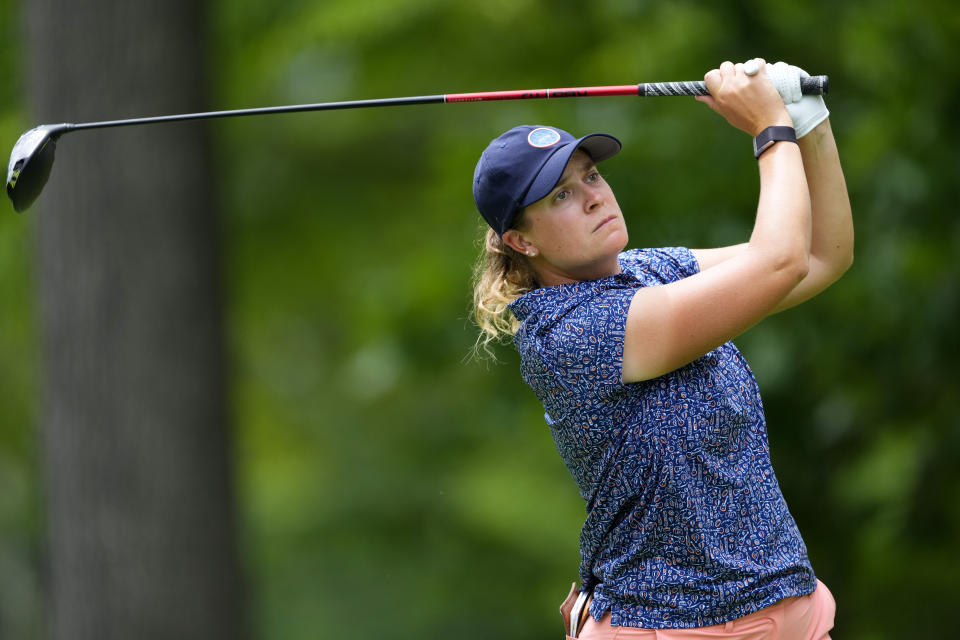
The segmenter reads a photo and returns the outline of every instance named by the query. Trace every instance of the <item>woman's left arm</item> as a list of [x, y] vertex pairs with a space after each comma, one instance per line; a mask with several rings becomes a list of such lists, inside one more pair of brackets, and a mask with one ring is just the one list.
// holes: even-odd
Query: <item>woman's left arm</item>
[[[798, 141], [811, 200], [812, 230], [808, 273], [797, 285], [770, 313], [781, 311], [810, 299], [841, 277], [853, 262], [854, 233], [850, 203], [834, 137], [827, 118]], [[692, 249], [701, 269], [705, 270], [730, 258], [744, 250], [747, 244], [712, 249]]]
[[837, 280], [849, 269], [853, 261], [854, 233], [851, 208], [836, 144], [828, 118], [799, 140], [799, 144], [810, 195], [812, 219], [812, 231], [808, 275], [773, 309], [773, 313], [792, 307], [813, 297]]

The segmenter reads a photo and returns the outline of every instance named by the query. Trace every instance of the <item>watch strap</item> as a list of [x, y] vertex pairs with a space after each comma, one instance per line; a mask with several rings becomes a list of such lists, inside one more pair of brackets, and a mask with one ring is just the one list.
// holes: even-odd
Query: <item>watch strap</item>
[[794, 127], [786, 126], [769, 126], [760, 132], [753, 140], [753, 145], [755, 158], [759, 158], [765, 151], [778, 141], [789, 141], [794, 143], [798, 143]]

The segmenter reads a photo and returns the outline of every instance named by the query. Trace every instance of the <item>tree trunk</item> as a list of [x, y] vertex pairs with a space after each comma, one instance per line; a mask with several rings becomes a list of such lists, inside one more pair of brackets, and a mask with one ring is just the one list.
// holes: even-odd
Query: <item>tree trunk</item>
[[[234, 529], [217, 238], [205, 125], [194, 123], [74, 132], [59, 140], [57, 161], [48, 184], [32, 211], [37, 231], [36, 273], [43, 348], [41, 432], [47, 493], [52, 637], [73, 640], [243, 638], [242, 592]], [[31, 0], [22, 4], [27, 28], [28, 91], [37, 123], [85, 121], [206, 109], [202, 2], [194, 0]]]

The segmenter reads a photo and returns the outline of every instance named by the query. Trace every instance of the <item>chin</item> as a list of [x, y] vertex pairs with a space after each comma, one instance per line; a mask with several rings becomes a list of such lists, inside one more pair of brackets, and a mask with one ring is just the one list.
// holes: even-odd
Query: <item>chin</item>
[[607, 239], [607, 245], [611, 247], [618, 254], [624, 250], [628, 245], [629, 239], [627, 230], [621, 226], [621, 228], [614, 230]]

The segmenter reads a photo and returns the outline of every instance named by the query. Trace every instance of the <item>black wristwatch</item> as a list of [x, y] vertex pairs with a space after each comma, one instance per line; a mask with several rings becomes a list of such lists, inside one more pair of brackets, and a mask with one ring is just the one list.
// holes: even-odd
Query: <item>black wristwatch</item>
[[762, 154], [774, 144], [779, 141], [789, 141], [794, 143], [798, 143], [794, 127], [786, 126], [769, 126], [760, 132], [753, 140], [753, 145], [755, 158], [759, 158]]

